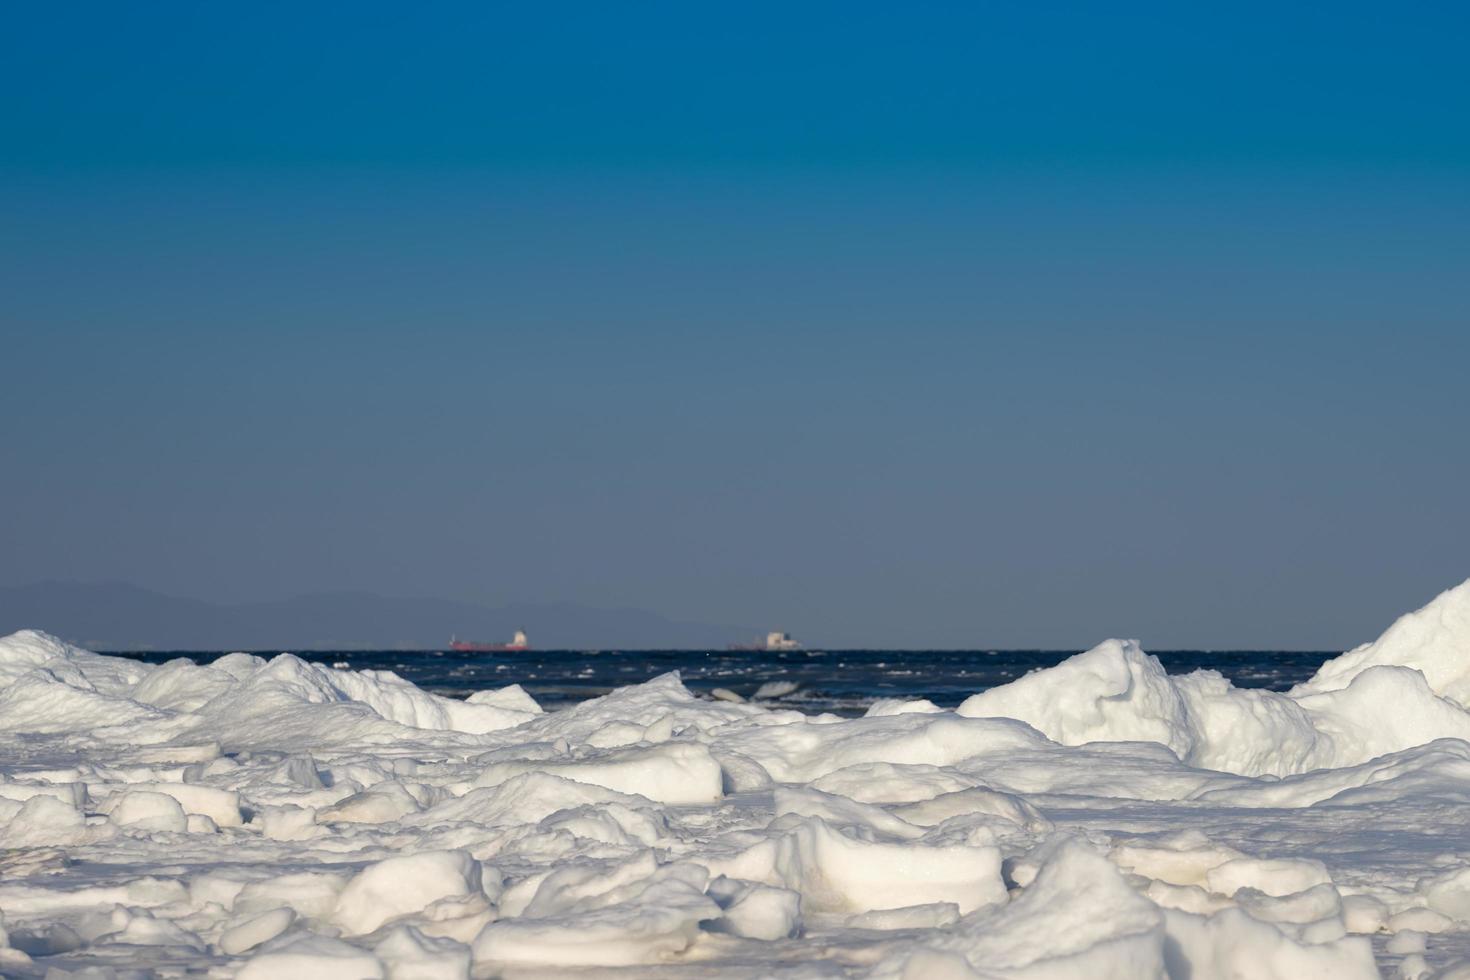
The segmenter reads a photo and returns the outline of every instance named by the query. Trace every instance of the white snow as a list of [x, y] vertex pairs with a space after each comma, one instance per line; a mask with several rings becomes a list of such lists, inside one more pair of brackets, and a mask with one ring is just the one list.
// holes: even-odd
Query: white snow
[[552, 977], [591, 967], [597, 976], [965, 978], [1264, 978], [1470, 975], [1470, 582], [1450, 590], [1286, 694], [1237, 689], [1211, 671], [1172, 677], [1135, 642], [1115, 640], [945, 711], [927, 702], [883, 701], [855, 720], [776, 709], [772, 698], [700, 700], [672, 674], [549, 714], [519, 688], [480, 692], [463, 702], [430, 695], [392, 674], [323, 667], [288, 655], [149, 665], [89, 653], [30, 630], [0, 640], [0, 976], [209, 974], [248, 977]]

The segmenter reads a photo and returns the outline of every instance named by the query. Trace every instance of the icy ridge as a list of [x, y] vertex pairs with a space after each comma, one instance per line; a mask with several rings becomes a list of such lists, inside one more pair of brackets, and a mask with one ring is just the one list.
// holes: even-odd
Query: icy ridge
[[1470, 714], [1464, 710], [1470, 695], [1470, 585], [1469, 581], [1443, 593], [1423, 608], [1400, 618], [1377, 640], [1327, 662], [1310, 681], [1285, 694], [1236, 688], [1213, 670], [1172, 677], [1134, 641], [1109, 640], [1050, 669], [1038, 671], [1012, 683], [974, 695], [956, 709], [961, 716], [1019, 718], [1063, 745], [1108, 741], [1152, 741], [1169, 747], [1181, 760], [1199, 767], [1251, 776], [1286, 776], [1318, 769], [1352, 766], [1379, 756], [1444, 738], [1470, 739]]
[[1425, 975], [1469, 956], [1470, 830], [1458, 816], [1470, 802], [1470, 585], [1450, 590], [1287, 694], [1239, 690], [1211, 671], [1173, 678], [1135, 642], [1116, 640], [943, 711], [925, 703], [882, 703], [865, 718], [842, 719], [697, 698], [672, 674], [547, 714], [519, 688], [480, 693], [463, 702], [434, 696], [390, 673], [334, 670], [289, 655], [147, 665], [93, 654], [31, 630], [0, 639], [0, 974], [22, 978], [92, 966], [141, 975], [189, 969], [246, 977], [462, 977], [600, 966], [635, 977], [656, 963], [667, 976], [1208, 978]]

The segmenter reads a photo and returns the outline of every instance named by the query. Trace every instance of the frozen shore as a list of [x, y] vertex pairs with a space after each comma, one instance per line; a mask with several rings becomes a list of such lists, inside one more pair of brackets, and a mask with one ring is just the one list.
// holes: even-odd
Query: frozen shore
[[1378, 640], [1330, 661], [1308, 682], [1285, 694], [1235, 688], [1212, 671], [1171, 677], [1133, 641], [1113, 641], [944, 711], [926, 702], [879, 702], [863, 718], [845, 719], [693, 697], [673, 674], [550, 714], [515, 687], [457, 701], [428, 694], [387, 672], [334, 670], [287, 655], [148, 665], [89, 653], [30, 630], [0, 640], [0, 976], [206, 974], [272, 978], [625, 976], [1143, 979], [1470, 976], [1470, 581], [1396, 621]]

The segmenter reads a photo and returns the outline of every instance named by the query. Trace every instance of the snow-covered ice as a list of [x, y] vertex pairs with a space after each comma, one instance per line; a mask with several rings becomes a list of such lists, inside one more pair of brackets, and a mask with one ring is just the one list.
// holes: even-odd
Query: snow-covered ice
[[517, 687], [448, 700], [391, 675], [233, 653], [205, 667], [181, 660], [155, 667], [90, 653], [31, 630], [0, 639], [0, 973], [7, 977], [207, 975], [271, 978], [626, 976], [957, 978], [1276, 978], [1470, 975], [1470, 581], [1445, 593], [1286, 694], [1235, 688], [1213, 671], [1171, 677], [1133, 641], [1110, 640], [1055, 667], [975, 695], [951, 712], [925, 702], [880, 701], [863, 717], [810, 716], [732, 697], [697, 699], [672, 674], [549, 714]]

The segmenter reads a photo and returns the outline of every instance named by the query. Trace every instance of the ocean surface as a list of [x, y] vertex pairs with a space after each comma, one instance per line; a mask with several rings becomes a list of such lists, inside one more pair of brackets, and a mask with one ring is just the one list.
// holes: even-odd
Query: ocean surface
[[[955, 651], [635, 651], [545, 651], [467, 654], [442, 651], [311, 651], [298, 653], [303, 659], [351, 669], [389, 670], [433, 693], [462, 698], [478, 690], [519, 684], [548, 711], [677, 670], [688, 688], [703, 695], [722, 687], [741, 696], [813, 713], [860, 714], [878, 698], [928, 699], [943, 707], [954, 707], [971, 694], [1011, 681], [1031, 671], [1054, 665], [1079, 651], [993, 650]], [[1238, 687], [1284, 690], [1310, 677], [1324, 661], [1339, 652], [1265, 651], [1180, 651], [1153, 651], [1170, 673], [1186, 673], [1199, 669], [1217, 670]], [[219, 651], [115, 653], [156, 664], [181, 656], [205, 664], [222, 655]], [[279, 651], [256, 651], [264, 657]]]

